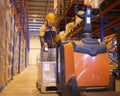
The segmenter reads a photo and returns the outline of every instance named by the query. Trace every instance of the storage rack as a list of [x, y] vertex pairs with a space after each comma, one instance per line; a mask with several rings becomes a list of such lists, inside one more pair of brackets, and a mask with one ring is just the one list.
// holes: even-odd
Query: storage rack
[[26, 68], [24, 67], [27, 67], [28, 60], [29, 44], [29, 39], [28, 24], [27, 7], [26, 0], [4, 0], [0, 1], [1, 6], [0, 7], [0, 12], [3, 14], [0, 14], [1, 18], [1, 21], [0, 26], [1, 24], [0, 31], [0, 78], [0, 92], [4, 87], [4, 86], [8, 84], [13, 78], [14, 75], [17, 74], [18, 74]]
[[[28, 1], [25, 0], [14, 0], [14, 10], [15, 8], [14, 13], [15, 13], [14, 16], [15, 21], [14, 24], [14, 36], [13, 40], [14, 38], [13, 43], [13, 57], [12, 62], [13, 66], [17, 66], [16, 69], [19, 70], [14, 72], [14, 68], [13, 70], [14, 67], [12, 67], [12, 73], [15, 74], [15, 72], [20, 73], [22, 70], [23, 69], [27, 66], [27, 61], [25, 57], [26, 55], [27, 57], [27, 52], [25, 51], [29, 51], [29, 38], [28, 25], [28, 19], [27, 6], [26, 2]], [[15, 58], [19, 57], [17, 58], [19, 59], [14, 59], [14, 58], [14, 52], [16, 52], [19, 54], [17, 55], [19, 56], [15, 56]], [[17, 39], [17, 42], [15, 40]], [[22, 47], [23, 45], [24, 47], [24, 48]], [[19, 61], [14, 61], [17, 60]], [[14, 63], [17, 62], [19, 63]], [[17, 64], [19, 65], [14, 65]], [[16, 38], [20, 38], [18, 39]], [[15, 48], [16, 46], [17, 48]], [[18, 48], [18, 50], [16, 49]], [[28, 50], [26, 50], [27, 48]], [[14, 50], [15, 49], [17, 50]]]

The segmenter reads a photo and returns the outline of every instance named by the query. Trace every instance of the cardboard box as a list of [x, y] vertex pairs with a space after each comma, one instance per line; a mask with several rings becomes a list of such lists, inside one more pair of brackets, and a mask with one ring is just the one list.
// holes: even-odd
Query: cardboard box
[[84, 0], [84, 4], [89, 4], [93, 7], [91, 8], [99, 8], [99, 5], [105, 0]]

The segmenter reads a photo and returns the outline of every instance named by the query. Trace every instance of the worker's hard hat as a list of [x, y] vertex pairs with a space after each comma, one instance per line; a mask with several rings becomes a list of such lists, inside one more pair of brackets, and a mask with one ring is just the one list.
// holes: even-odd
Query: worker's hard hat
[[51, 13], [49, 13], [46, 17], [47, 21], [51, 23], [54, 23], [55, 21], [55, 14]]

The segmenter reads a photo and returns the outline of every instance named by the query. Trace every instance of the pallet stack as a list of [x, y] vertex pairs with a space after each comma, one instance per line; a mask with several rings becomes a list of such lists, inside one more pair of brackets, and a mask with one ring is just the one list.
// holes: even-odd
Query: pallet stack
[[[62, 16], [63, 17], [65, 13], [65, 12], [69, 5], [73, 2], [73, 0], [59, 0], [59, 2], [57, 2], [57, 7], [55, 11], [55, 14], [56, 14], [56, 22], [55, 22], [55, 25], [58, 25], [58, 23], [60, 22]], [[74, 0], [75, 1], [75, 0]]]
[[17, 75], [18, 73], [18, 51], [19, 39], [19, 33], [17, 29], [16, 30], [15, 36], [15, 40], [16, 42], [14, 44], [14, 75]]
[[21, 54], [20, 67], [20, 71], [23, 71], [25, 68], [25, 42], [24, 38], [21, 42], [21, 52], [20, 56]]
[[0, 88], [1, 88], [7, 83], [11, 80], [12, 76], [11, 75], [12, 59], [12, 48], [13, 34], [13, 30], [14, 26], [13, 28], [14, 24], [13, 26], [14, 22], [13, 13], [13, 9], [12, 5], [11, 5], [9, 0], [5, 0], [7, 1], [0, 1], [1, 6], [0, 7], [0, 22], [1, 20], [0, 25]]
[[0, 92], [5, 84], [5, 58], [4, 49], [0, 48]]
[[[56, 52], [56, 49], [54, 48], [52, 49], [48, 49], [50, 50], [47, 52], [45, 52], [41, 50], [40, 53], [40, 60], [38, 64], [38, 77], [37, 84], [37, 88], [41, 90], [42, 93], [50, 93], [55, 92], [57, 91], [56, 82], [56, 54], [55, 56]], [[51, 52], [49, 51], [51, 50]]]

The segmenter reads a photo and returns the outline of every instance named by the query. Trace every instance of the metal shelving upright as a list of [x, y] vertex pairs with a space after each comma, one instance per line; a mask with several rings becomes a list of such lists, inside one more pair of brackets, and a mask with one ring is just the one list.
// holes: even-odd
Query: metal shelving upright
[[14, 41], [13, 46], [13, 50], [12, 54], [13, 52], [12, 65], [13, 63], [12, 68], [12, 72], [13, 76], [15, 74], [14, 71], [14, 65], [15, 61], [14, 63], [15, 57], [14, 59], [15, 50], [14, 45], [16, 41], [15, 42], [16, 38], [20, 38], [18, 40], [18, 44], [16, 44], [16, 47], [18, 47], [18, 53], [17, 60], [18, 58], [17, 69], [17, 73], [20, 73], [26, 66], [27, 68], [27, 59], [26, 59], [28, 54], [29, 48], [29, 41], [28, 43], [29, 39], [28, 24], [27, 8], [26, 0], [18, 0], [20, 1], [14, 0], [13, 4], [14, 2], [14, 35], [13, 39], [14, 39], [13, 43]]

